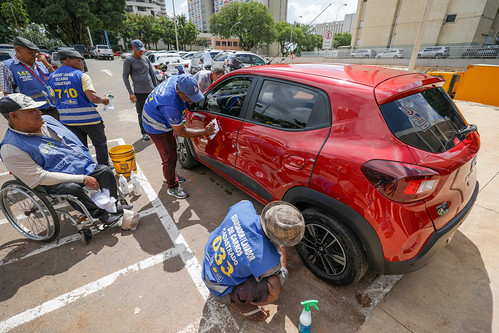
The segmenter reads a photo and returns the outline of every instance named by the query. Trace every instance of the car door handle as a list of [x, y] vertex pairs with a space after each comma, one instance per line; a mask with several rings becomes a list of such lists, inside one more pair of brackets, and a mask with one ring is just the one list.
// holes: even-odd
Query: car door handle
[[302, 169], [305, 165], [305, 158], [295, 155], [288, 155], [287, 157], [286, 155], [284, 162], [284, 166], [287, 167], [294, 169]]

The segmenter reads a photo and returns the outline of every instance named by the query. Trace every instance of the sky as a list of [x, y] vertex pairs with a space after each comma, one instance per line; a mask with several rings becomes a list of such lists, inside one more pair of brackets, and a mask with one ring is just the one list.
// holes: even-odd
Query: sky
[[[306, 24], [314, 23], [331, 22], [338, 18], [338, 20], [342, 20], [345, 14], [355, 13], [357, 5], [357, 0], [288, 0], [288, 9], [287, 18], [288, 22], [294, 22], [294, 21]], [[166, 0], [166, 7], [168, 16], [173, 16], [172, 6], [174, 2], [176, 15], [185, 14], [188, 18], [188, 8], [186, 0]], [[328, 7], [326, 11], [320, 15], [317, 19], [313, 21], [322, 10], [326, 9]], [[347, 3], [347, 7], [343, 5]]]

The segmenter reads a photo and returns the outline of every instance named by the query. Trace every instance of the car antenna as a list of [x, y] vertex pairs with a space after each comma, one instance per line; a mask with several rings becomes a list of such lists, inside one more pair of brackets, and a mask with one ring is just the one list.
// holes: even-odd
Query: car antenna
[[[301, 27], [300, 32], [309, 27], [318, 17], [332, 5], [332, 3], [328, 3], [330, 4], [323, 10], [310, 22], [302, 28]], [[280, 51], [278, 51], [276, 55], [268, 62], [268, 64], [272, 63], [272, 62], [278, 55]]]

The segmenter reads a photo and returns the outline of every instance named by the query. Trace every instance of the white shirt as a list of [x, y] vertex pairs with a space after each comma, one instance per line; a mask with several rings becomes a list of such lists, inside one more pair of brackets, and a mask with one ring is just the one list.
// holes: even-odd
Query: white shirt
[[[15, 146], [10, 144], [3, 144], [0, 151], [3, 162], [7, 169], [11, 172], [29, 187], [34, 188], [39, 185], [44, 185], [48, 186], [68, 182], [83, 183], [84, 175], [74, 175], [57, 172], [51, 172], [44, 169], [33, 160], [31, 155]], [[49, 136], [54, 139], [61, 141], [60, 137], [53, 131], [48, 128], [45, 123], [42, 127], [42, 134], [28, 133], [18, 131], [11, 128], [12, 131], [25, 135]]]

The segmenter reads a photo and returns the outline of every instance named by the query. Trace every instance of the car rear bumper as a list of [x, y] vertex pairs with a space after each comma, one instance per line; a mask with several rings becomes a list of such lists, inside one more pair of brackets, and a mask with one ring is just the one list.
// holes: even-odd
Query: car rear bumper
[[443, 248], [448, 244], [454, 234], [470, 212], [476, 200], [479, 189], [479, 184], [477, 180], [473, 194], [466, 206], [452, 220], [439, 230], [435, 231], [416, 257], [410, 260], [397, 262], [384, 260], [384, 268], [382, 274], [403, 274], [417, 270], [429, 263], [440, 251]]

